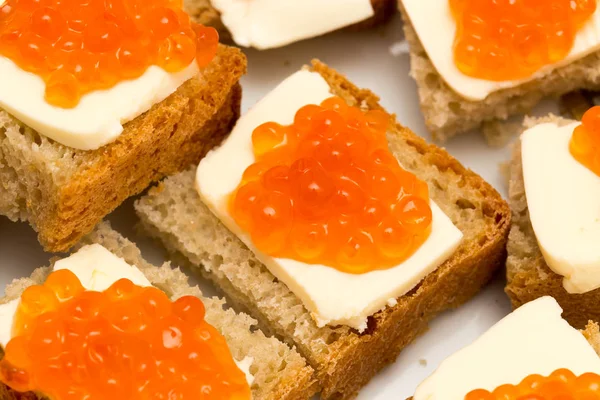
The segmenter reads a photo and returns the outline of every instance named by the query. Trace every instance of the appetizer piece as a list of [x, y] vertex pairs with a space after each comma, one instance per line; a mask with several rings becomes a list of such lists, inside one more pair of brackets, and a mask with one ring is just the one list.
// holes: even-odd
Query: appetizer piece
[[527, 304], [508, 315], [471, 344], [444, 360], [432, 375], [422, 382], [416, 390], [413, 400], [508, 400], [595, 399], [600, 396], [600, 336], [597, 323], [590, 323], [583, 332], [571, 327], [561, 316], [562, 310], [553, 298], [546, 296]]
[[166, 265], [159, 268], [145, 262], [134, 245], [103, 224], [85, 242], [94, 243], [82, 245], [71, 256], [55, 261], [51, 267], [36, 270], [31, 277], [16, 281], [7, 288], [7, 297], [0, 301], [0, 349], [0, 399], [37, 397], [57, 400], [90, 398], [165, 399], [309, 399], [316, 389], [313, 371], [298, 354], [276, 339], [265, 337], [249, 316], [224, 309], [225, 303], [221, 298], [204, 298], [197, 287], [190, 287], [183, 273]]
[[347, 27], [358, 29], [371, 28], [385, 23], [396, 11], [395, 0], [330, 0], [326, 1], [316, 0], [248, 0], [244, 1], [230, 0], [185, 0], [185, 9], [197, 22], [217, 29], [224, 40], [232, 41], [243, 47], [251, 47], [261, 50], [282, 47], [295, 42], [319, 36]]
[[192, 22], [182, 10], [180, 1], [98, 0], [68, 2], [53, 0], [34, 2], [7, 0], [0, 7], [0, 213], [14, 220], [26, 220], [38, 231], [40, 241], [47, 250], [55, 252], [67, 250], [129, 196], [139, 193], [151, 183], [198, 160], [227, 133], [239, 114], [241, 91], [238, 82], [246, 67], [246, 59], [238, 50], [219, 45], [216, 30]]
[[394, 361], [403, 348], [425, 330], [430, 319], [443, 310], [458, 306], [476, 294], [502, 264], [510, 220], [509, 208], [494, 189], [440, 148], [430, 145], [394, 121], [380, 106], [371, 91], [358, 89], [347, 79], [318, 61], [311, 67], [293, 74], [241, 117], [228, 139], [197, 166], [167, 179], [137, 202], [136, 209], [146, 230], [198, 272], [214, 282], [239, 307], [255, 315], [264, 330], [278, 335], [296, 346], [314, 368], [322, 389], [321, 398], [350, 398], [384, 366]]
[[443, 141], [457, 134], [479, 127], [483, 122], [506, 119], [512, 115], [526, 113], [545, 96], [558, 96], [576, 89], [600, 89], [600, 81], [597, 74], [598, 62], [600, 15], [596, 0], [571, 1], [567, 0], [540, 1], [536, 0], [499, 1], [491, 0], [400, 0], [400, 7], [405, 23], [404, 30], [411, 49], [411, 74], [417, 82], [421, 107], [428, 127], [436, 139]]
[[555, 298], [564, 310], [564, 318], [579, 329], [590, 320], [600, 321], [600, 310], [597, 305], [600, 300], [600, 248], [598, 244], [600, 240], [600, 156], [600, 107], [593, 107], [584, 114], [581, 122], [550, 117], [539, 120], [532, 119], [527, 122], [528, 128], [522, 135], [520, 142], [514, 152], [510, 176], [509, 199], [513, 214], [513, 222], [508, 245], [507, 277], [508, 281], [506, 290], [515, 308], [540, 296], [550, 295]]

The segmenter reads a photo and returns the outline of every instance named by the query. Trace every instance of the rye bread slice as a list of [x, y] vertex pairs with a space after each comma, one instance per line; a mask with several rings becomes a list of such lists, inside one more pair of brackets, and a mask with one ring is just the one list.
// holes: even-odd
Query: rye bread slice
[[[194, 184], [196, 165], [183, 172], [168, 178], [135, 204], [144, 229], [152, 236], [159, 239], [176, 259], [215, 283], [238, 309], [247, 311], [256, 318], [263, 330], [295, 345], [316, 371], [324, 399], [345, 399], [353, 397], [379, 370], [396, 359], [401, 350], [427, 329], [428, 322], [440, 312], [460, 305], [476, 294], [505, 262], [505, 249], [510, 223], [510, 208], [496, 191], [480, 177], [464, 167], [443, 149], [427, 143], [408, 129], [394, 122], [388, 134], [390, 148], [403, 166], [428, 183], [432, 198], [464, 234], [463, 241], [455, 254], [411, 291], [397, 300], [397, 305], [389, 307], [369, 318], [367, 332], [360, 334], [345, 326], [318, 328], [300, 300], [282, 282], [278, 281], [232, 233], [226, 229], [201, 201]], [[319, 61], [314, 61], [311, 70], [320, 73], [329, 84], [333, 93], [341, 97], [349, 104], [368, 109], [382, 109], [376, 96], [368, 90], [358, 88], [343, 76]]]
[[53, 252], [66, 251], [128, 197], [138, 194], [154, 182], [186, 168], [190, 163], [197, 162], [214, 145], [220, 142], [235, 123], [240, 113], [241, 89], [238, 82], [246, 70], [246, 57], [237, 49], [221, 45], [215, 58], [198, 76], [183, 84], [174, 94], [124, 126], [124, 131], [114, 142], [92, 151], [77, 150], [58, 143], [41, 135], [0, 109], [0, 214], [14, 220], [28, 221], [39, 234], [39, 240], [46, 250]]

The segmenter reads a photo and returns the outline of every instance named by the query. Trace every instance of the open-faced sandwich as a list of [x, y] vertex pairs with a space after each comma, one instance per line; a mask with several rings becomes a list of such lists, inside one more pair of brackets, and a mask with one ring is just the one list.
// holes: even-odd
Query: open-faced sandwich
[[326, 34], [346, 27], [360, 29], [375, 27], [387, 21], [396, 11], [396, 0], [243, 0], [185, 0], [185, 9], [197, 22], [217, 29], [223, 40], [232, 41], [241, 46], [262, 50], [286, 46], [292, 43]]
[[268, 338], [255, 326], [257, 322], [247, 315], [233, 312], [222, 299], [203, 297], [198, 288], [189, 286], [185, 274], [167, 264], [158, 268], [144, 261], [135, 245], [122, 237], [105, 224], [101, 224], [77, 249], [71, 256], [54, 261], [52, 266], [38, 269], [30, 277], [15, 281], [6, 289], [6, 297], [0, 300], [0, 400], [44, 399], [61, 400], [127, 399], [186, 400], [210, 399], [261, 400], [308, 400], [317, 389], [312, 370], [297, 352], [275, 338]]
[[382, 368], [395, 360], [400, 351], [426, 329], [430, 319], [443, 310], [460, 305], [478, 292], [504, 262], [510, 215], [508, 206], [493, 188], [441, 149], [428, 144], [387, 114], [370, 91], [357, 88], [343, 76], [318, 61], [293, 74], [242, 116], [227, 140], [198, 165], [165, 180], [135, 204], [145, 230], [162, 241], [177, 259], [214, 282], [235, 305], [257, 318], [262, 329], [294, 344], [315, 370], [324, 398], [346, 399], [351, 397]]
[[600, 321], [600, 168], [600, 106], [588, 110], [583, 116], [582, 122], [551, 117], [528, 120], [526, 129], [515, 149], [511, 166], [509, 200], [513, 215], [513, 223], [508, 244], [507, 283], [506, 291], [516, 307], [536, 298], [549, 295], [555, 298], [564, 310], [564, 318], [576, 327], [581, 328], [590, 320]]
[[486, 121], [503, 120], [511, 115], [526, 113], [545, 96], [558, 96], [576, 89], [599, 89], [600, 10], [596, 0], [418, 0], [399, 0], [405, 23], [404, 29], [411, 51], [411, 73], [417, 83], [420, 101], [426, 124], [436, 139], [444, 140], [456, 134], [478, 127]]
[[110, 0], [34, 1], [0, 0], [0, 213], [14, 220], [26, 220], [38, 231], [40, 241], [48, 251], [65, 251], [129, 196], [139, 193], [154, 181], [180, 170], [195, 162], [227, 133], [239, 115], [241, 89], [238, 82], [246, 67], [246, 60], [239, 50], [219, 45], [216, 30], [191, 22], [179, 1], [155, 0]]

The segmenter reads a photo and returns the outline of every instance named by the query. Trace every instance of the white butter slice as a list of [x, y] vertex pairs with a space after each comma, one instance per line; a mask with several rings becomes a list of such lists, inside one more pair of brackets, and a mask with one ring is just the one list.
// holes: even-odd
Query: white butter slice
[[[142, 272], [135, 266], [131, 265], [99, 244], [94, 244], [83, 247], [77, 252], [66, 258], [57, 261], [54, 265], [54, 271], [68, 269], [77, 276], [86, 290], [95, 291], [103, 291], [107, 289], [114, 283], [121, 279], [128, 279], [137, 286], [146, 287], [152, 286], [150, 282]], [[16, 299], [0, 305], [0, 347], [4, 348], [10, 340], [13, 323], [20, 299]], [[249, 371], [253, 361], [253, 357], [246, 357], [241, 361], [234, 360], [239, 369], [245, 374], [249, 385], [253, 385], [254, 377]]]
[[559, 368], [567, 368], [577, 375], [589, 372], [600, 373], [600, 359], [583, 335], [561, 318], [562, 309], [552, 297], [543, 297], [524, 305], [504, 318], [474, 342], [443, 361], [434, 373], [419, 385], [413, 398], [415, 400], [462, 400], [471, 390], [482, 389], [490, 391], [504, 384], [517, 384], [528, 375], [535, 374], [546, 376]]
[[344, 324], [362, 331], [366, 328], [367, 317], [394, 303], [388, 301], [403, 295], [412, 289], [425, 277], [445, 261], [457, 248], [463, 235], [435, 203], [431, 202], [433, 217], [431, 234], [422, 246], [408, 259], [396, 267], [360, 274], [348, 274], [323, 265], [312, 265], [289, 259], [271, 257], [258, 251], [247, 234], [235, 223], [228, 210], [228, 198], [238, 185], [245, 169], [255, 161], [252, 149], [251, 136], [254, 128], [267, 121], [273, 121], [285, 125], [291, 124], [297, 110], [308, 104], [318, 104], [332, 96], [327, 82], [317, 73], [301, 70], [285, 80], [240, 119], [229, 137], [221, 147], [209, 153], [198, 166], [196, 186], [202, 200], [219, 219], [250, 248], [278, 279], [285, 283], [303, 302], [305, 306], [311, 313], [319, 326]]
[[238, 45], [257, 48], [261, 50], [285, 46], [291, 43], [321, 35], [353, 24], [368, 19], [375, 14], [370, 0], [223, 0], [212, 0], [211, 4], [220, 12], [221, 19]]
[[[125, 278], [130, 280], [138, 286], [147, 287], [152, 285], [137, 267], [130, 265], [99, 244], [93, 244], [82, 248], [77, 252], [66, 258], [57, 261], [54, 265], [54, 271], [68, 269], [76, 275], [85, 289], [93, 291], [103, 291], [120, 279]], [[20, 299], [15, 299], [8, 303], [0, 305], [0, 346], [5, 347], [11, 337], [13, 321]]]
[[23, 71], [9, 59], [0, 55], [0, 107], [42, 135], [71, 148], [83, 150], [92, 150], [97, 149], [117, 139], [123, 130], [123, 124], [136, 118], [173, 93], [185, 82], [198, 74], [199, 70], [196, 61], [178, 73], [169, 73], [156, 66], [149, 67], [145, 73], [137, 79], [124, 81], [109, 89], [89, 93], [83, 96], [80, 102], [75, 108], [67, 109], [53, 106], [46, 102], [44, 97], [45, 85], [42, 79], [37, 75]]
[[582, 58], [600, 49], [600, 6], [582, 28], [578, 31], [571, 52], [562, 60], [554, 64], [545, 66], [527, 79], [512, 81], [492, 81], [470, 77], [462, 73], [457, 67], [454, 61], [453, 46], [456, 29], [456, 25], [450, 9], [448, 0], [401, 0], [407, 15], [413, 27], [429, 58], [444, 81], [459, 95], [469, 100], [479, 101], [484, 99], [492, 93], [502, 89], [516, 87], [526, 82], [543, 77], [555, 69]]
[[530, 217], [535, 234], [546, 263], [556, 273], [564, 276], [563, 285], [568, 293], [584, 293], [600, 287], [600, 178], [571, 155], [569, 145], [573, 130], [579, 124], [575, 122], [561, 127], [552, 123], [540, 124], [524, 132], [521, 138], [523, 171], [527, 201]]
[[137, 286], [147, 287], [152, 286], [150, 282], [142, 272], [136, 267], [129, 264], [99, 244], [95, 244], [83, 247], [80, 250], [68, 257], [57, 261], [54, 265], [54, 271], [68, 269], [76, 275], [86, 290], [97, 291], [103, 291], [107, 289], [114, 283], [120, 279], [128, 279]]
[[0, 305], [0, 347], [5, 347], [11, 338], [11, 334], [13, 323], [14, 316], [17, 310], [19, 304], [19, 300], [15, 299], [7, 303]]

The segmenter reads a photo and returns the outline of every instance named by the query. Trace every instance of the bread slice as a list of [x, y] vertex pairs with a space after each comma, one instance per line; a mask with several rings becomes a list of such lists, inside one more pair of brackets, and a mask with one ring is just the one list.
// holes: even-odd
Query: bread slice
[[[214, 282], [231, 300], [234, 305], [256, 317], [264, 331], [273, 334], [296, 346], [317, 372], [324, 399], [349, 399], [382, 368], [395, 360], [401, 350], [427, 329], [428, 322], [441, 311], [459, 306], [478, 292], [505, 260], [505, 248], [510, 222], [510, 212], [508, 206], [494, 189], [477, 175], [464, 167], [444, 150], [429, 144], [401, 125], [395, 124], [391, 129], [388, 137], [391, 150], [406, 168], [428, 182], [432, 198], [464, 234], [463, 242], [453, 256], [409, 293], [398, 299], [398, 304], [379, 312], [368, 320], [368, 330], [362, 335], [345, 326], [318, 328], [300, 300], [281, 282], [277, 280], [235, 236], [223, 226], [201, 201], [194, 185], [196, 165], [181, 173], [167, 179], [135, 204], [142, 225], [149, 234], [161, 240], [178, 261], [187, 263], [193, 269]], [[314, 60], [312, 70], [320, 73], [329, 84], [333, 93], [343, 98], [348, 104], [361, 106], [366, 109], [382, 109], [374, 93], [356, 87], [343, 76], [320, 62]]]
[[191, 163], [196, 162], [228, 133], [239, 116], [242, 90], [237, 82], [246, 71], [246, 57], [237, 49], [221, 45], [214, 61], [196, 77], [183, 84], [175, 93], [126, 125], [124, 131], [117, 140], [94, 151], [75, 150], [42, 136], [0, 109], [0, 215], [5, 215], [12, 220], [26, 220], [37, 230], [40, 241], [47, 251], [66, 251], [128, 197], [139, 193], [153, 182], [183, 169]]
[[399, 0], [400, 8], [404, 23], [404, 32], [410, 48], [411, 69], [410, 73], [417, 83], [420, 104], [426, 124], [435, 140], [444, 141], [457, 134], [478, 128], [485, 122], [497, 120], [505, 120], [511, 115], [526, 114], [544, 97], [556, 97], [571, 91], [584, 88], [592, 90], [600, 90], [600, 52], [593, 53], [579, 60], [557, 69], [545, 76], [514, 88], [505, 89], [492, 93], [484, 101], [469, 101], [456, 94], [444, 81], [435, 68], [424, 49], [402, 5], [402, 0]]
[[[198, 23], [208, 26], [212, 26], [218, 30], [221, 40], [227, 42], [232, 42], [231, 35], [221, 21], [220, 14], [212, 5], [210, 0], [184, 0], [184, 8], [189, 15]], [[374, 11], [374, 16], [366, 20], [353, 25], [349, 29], [368, 29], [383, 24], [389, 20], [396, 10], [396, 0], [371, 0]]]
[[[130, 264], [136, 266], [143, 272], [153, 285], [164, 291], [173, 299], [188, 295], [200, 297], [206, 306], [206, 320], [220, 331], [226, 339], [232, 354], [238, 361], [251, 356], [253, 360], [250, 370], [254, 377], [254, 382], [251, 388], [253, 400], [307, 400], [318, 390], [312, 369], [297, 352], [275, 338], [267, 338], [256, 326], [256, 321], [246, 314], [238, 313], [227, 307], [224, 299], [215, 297], [210, 298], [204, 297], [198, 287], [189, 286], [187, 276], [178, 269], [172, 268], [168, 262], [159, 268], [145, 261], [136, 245], [111, 229], [110, 224], [105, 222], [100, 224], [96, 230], [82, 240], [76, 247], [96, 243], [100, 244]], [[6, 297], [0, 300], [0, 304], [19, 297], [23, 290], [30, 285], [43, 283], [51, 268], [38, 268], [30, 277], [14, 281], [6, 290]], [[19, 394], [0, 384], [0, 400], [24, 399], [35, 398], [32, 394]]]
[[582, 333], [600, 357], [600, 331], [598, 323], [590, 321], [586, 326]]
[[[509, 188], [509, 202], [512, 212], [512, 226], [510, 232], [508, 244], [508, 255], [506, 267], [507, 273], [507, 284], [505, 290], [511, 300], [513, 307], [516, 308], [534, 299], [548, 295], [554, 297], [563, 309], [563, 317], [572, 325], [577, 328], [584, 328], [589, 320], [600, 321], [600, 288], [583, 294], [570, 294], [563, 287], [563, 277], [550, 269], [546, 263], [540, 249], [530, 220], [524, 184], [520, 141], [515, 146], [511, 164]], [[554, 116], [539, 119], [531, 118], [527, 119], [525, 124], [527, 128], [542, 123], [551, 122], [564, 123], [568, 121]]]

